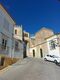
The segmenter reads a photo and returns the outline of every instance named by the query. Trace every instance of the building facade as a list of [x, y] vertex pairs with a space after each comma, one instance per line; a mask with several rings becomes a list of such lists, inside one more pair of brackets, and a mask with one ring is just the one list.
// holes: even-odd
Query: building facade
[[46, 39], [47, 41], [48, 50], [48, 54], [53, 55], [60, 56], [60, 34], [56, 34]]
[[1, 56], [5, 56], [15, 58], [23, 58], [27, 57], [29, 49], [29, 33], [23, 30], [22, 25], [21, 26], [17, 26], [14, 21], [11, 17], [7, 12], [4, 7], [0, 4], [0, 54]]
[[45, 39], [50, 36], [54, 34], [53, 31], [44, 27], [41, 29], [39, 29], [41, 30], [37, 32], [33, 38], [30, 38], [30, 49], [29, 53], [30, 51], [29, 56], [32, 57], [39, 58], [43, 58], [47, 53], [48, 55], [47, 43]]
[[14, 28], [14, 57], [17, 58], [23, 58], [23, 32], [22, 25], [20, 26], [15, 25]]
[[13, 47], [13, 43], [12, 45], [13, 41], [13, 34], [15, 22], [13, 20], [7, 12], [3, 7], [4, 6], [0, 5], [0, 55], [3, 56], [1, 55], [5, 56], [12, 57], [12, 53], [14, 49]]
[[28, 56], [29, 48], [29, 33], [23, 30], [22, 25], [20, 26], [14, 26], [14, 49], [15, 47], [14, 53], [14, 57], [19, 58], [26, 58]]

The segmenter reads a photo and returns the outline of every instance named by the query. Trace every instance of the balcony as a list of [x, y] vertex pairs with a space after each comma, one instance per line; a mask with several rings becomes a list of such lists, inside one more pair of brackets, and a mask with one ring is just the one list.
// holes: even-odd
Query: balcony
[[24, 32], [23, 35], [25, 41], [29, 41], [29, 33], [28, 32]]

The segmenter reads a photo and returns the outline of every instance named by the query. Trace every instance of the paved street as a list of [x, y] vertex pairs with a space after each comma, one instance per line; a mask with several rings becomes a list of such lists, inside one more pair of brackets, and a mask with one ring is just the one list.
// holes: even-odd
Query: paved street
[[38, 59], [26, 58], [28, 59], [24, 59], [21, 63], [19, 61], [15, 64], [6, 70], [3, 70], [3, 72], [0, 72], [0, 80], [60, 80], [60, 67], [55, 65], [54, 63], [49, 62]]

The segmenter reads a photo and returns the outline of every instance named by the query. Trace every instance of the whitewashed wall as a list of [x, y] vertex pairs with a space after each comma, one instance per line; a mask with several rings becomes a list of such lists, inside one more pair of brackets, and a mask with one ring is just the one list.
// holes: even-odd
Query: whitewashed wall
[[56, 35], [54, 36], [50, 37], [52, 38], [47, 39], [47, 43], [48, 49], [48, 54], [59, 56], [60, 56], [59, 53], [59, 48], [60, 47], [56, 46], [56, 49], [51, 50], [50, 48], [49, 41], [52, 40], [56, 40], [56, 44], [58, 41], [57, 40], [57, 36]]
[[14, 29], [13, 24], [10, 19], [7, 15], [7, 14], [4, 13], [0, 7], [0, 43], [2, 43], [2, 39], [1, 41], [2, 35], [4, 35], [9, 39], [7, 40], [8, 42], [7, 46], [9, 47], [9, 52], [7, 56], [11, 57], [12, 47], [12, 34]]
[[13, 57], [18, 58], [23, 58], [23, 46], [22, 42], [21, 42], [17, 40], [19, 44], [19, 50], [15, 50], [14, 48], [14, 53]]

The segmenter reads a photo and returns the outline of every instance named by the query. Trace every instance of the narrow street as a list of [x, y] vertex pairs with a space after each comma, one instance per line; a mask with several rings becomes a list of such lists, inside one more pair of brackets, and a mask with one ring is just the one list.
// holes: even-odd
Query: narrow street
[[43, 60], [31, 58], [27, 58], [25, 59], [20, 63], [19, 61], [15, 64], [9, 68], [7, 68], [9, 69], [2, 72], [2, 74], [0, 71], [0, 80], [60, 80], [60, 67], [55, 65], [54, 63], [48, 62]]

